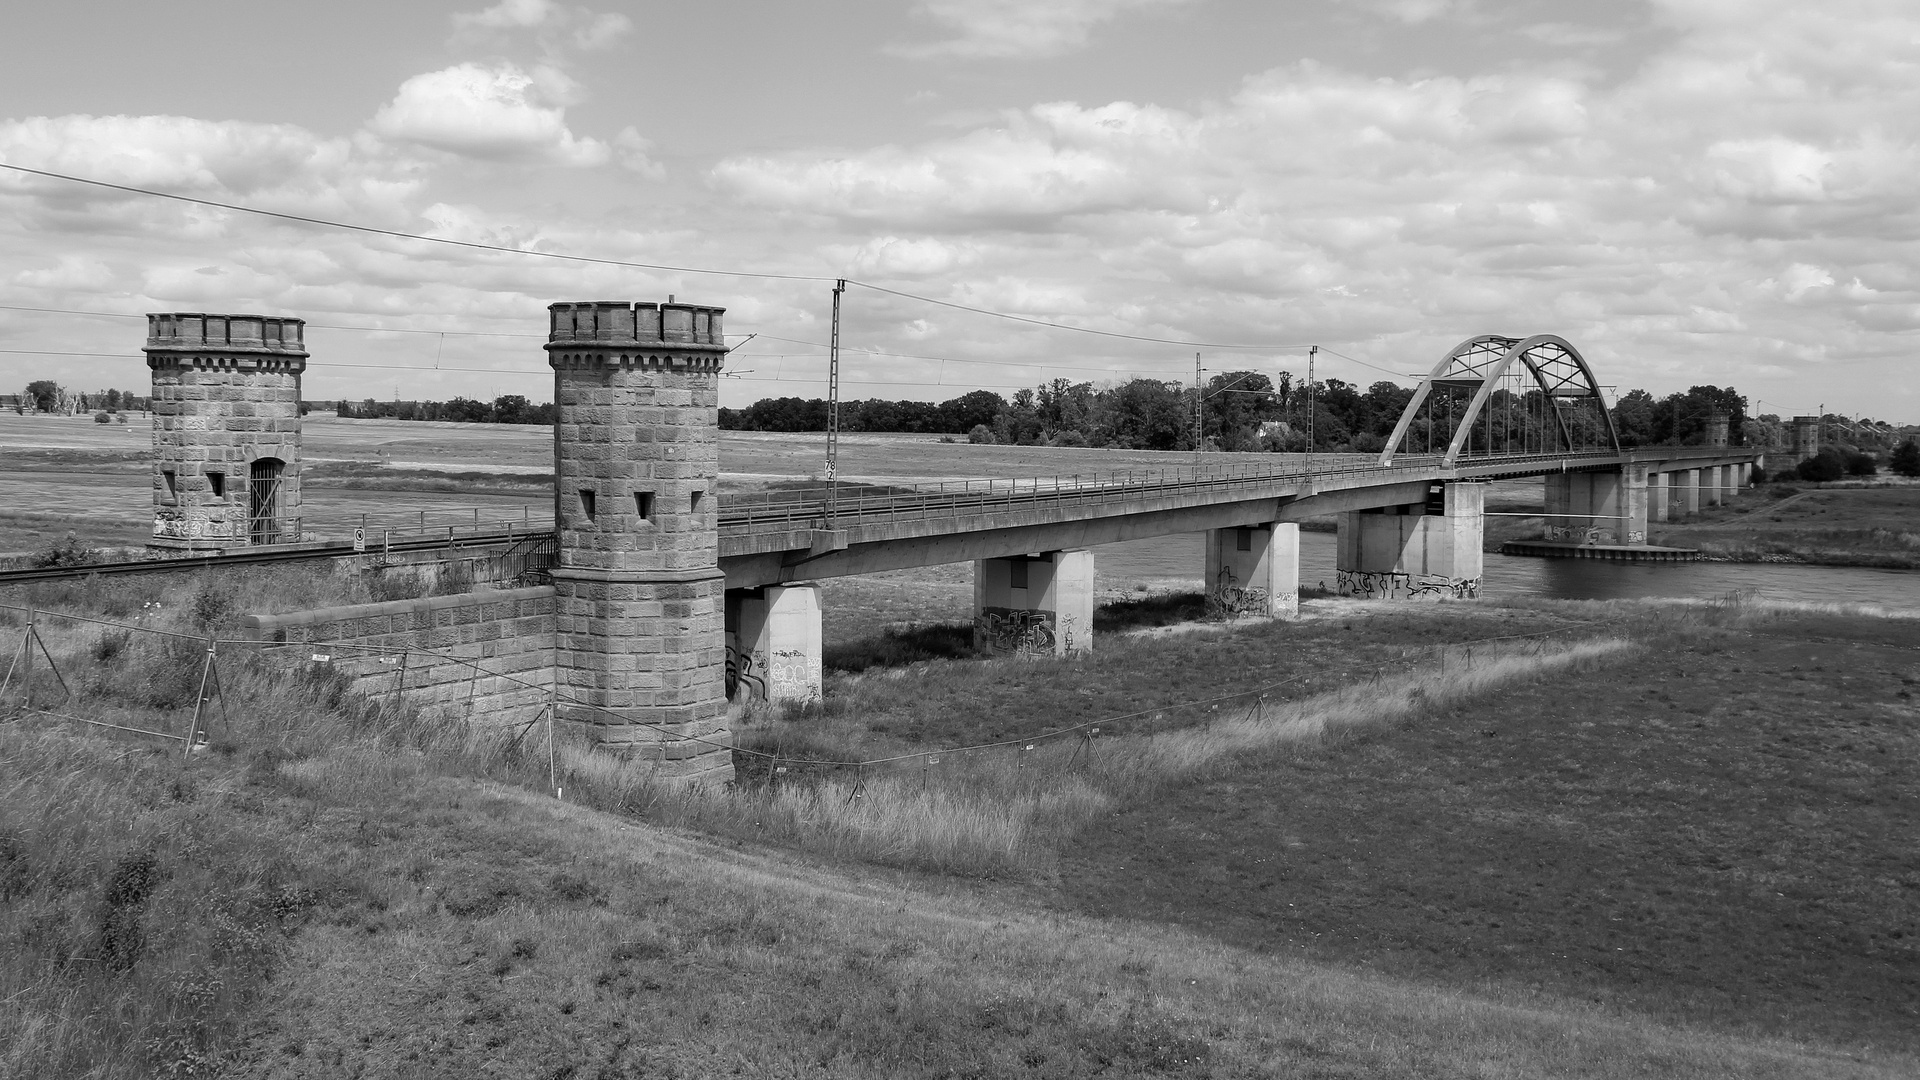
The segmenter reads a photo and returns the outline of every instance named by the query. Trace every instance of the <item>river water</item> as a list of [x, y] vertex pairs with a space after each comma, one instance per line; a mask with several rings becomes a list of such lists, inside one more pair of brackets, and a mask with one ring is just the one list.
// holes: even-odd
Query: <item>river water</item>
[[[1744, 592], [1762, 599], [1798, 602], [1853, 602], [1920, 610], [1920, 572], [1796, 565], [1701, 562], [1681, 563], [1627, 563], [1593, 560], [1514, 557], [1486, 554], [1481, 596], [1527, 594], [1566, 599], [1621, 599], [1659, 597], [1711, 599]], [[1204, 534], [1180, 534], [1096, 547], [1096, 567], [1103, 575], [1156, 580], [1169, 587], [1182, 583], [1193, 589], [1202, 589], [1205, 572]], [[1336, 542], [1333, 533], [1301, 532], [1300, 579], [1302, 586], [1335, 585]]]

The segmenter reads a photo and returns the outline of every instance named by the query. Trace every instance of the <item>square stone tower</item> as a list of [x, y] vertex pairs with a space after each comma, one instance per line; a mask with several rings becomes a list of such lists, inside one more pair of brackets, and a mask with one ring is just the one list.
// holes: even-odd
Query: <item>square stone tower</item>
[[583, 705], [563, 706], [563, 716], [592, 727], [603, 743], [633, 748], [680, 777], [723, 778], [732, 776], [725, 682], [724, 575], [718, 564], [718, 381], [725, 353], [721, 308], [670, 303], [569, 302], [550, 305], [549, 361], [555, 374], [555, 518], [559, 536], [559, 565], [551, 572], [557, 592], [558, 680]]
[[144, 349], [152, 376], [154, 529], [151, 547], [198, 550], [298, 541], [301, 537], [300, 452], [300, 392], [307, 354], [303, 341], [304, 320], [242, 314], [149, 313], [149, 333]]

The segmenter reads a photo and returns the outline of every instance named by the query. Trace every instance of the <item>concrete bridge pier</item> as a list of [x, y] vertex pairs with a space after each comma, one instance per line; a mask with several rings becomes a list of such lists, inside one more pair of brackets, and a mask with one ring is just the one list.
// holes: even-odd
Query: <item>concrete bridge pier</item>
[[758, 704], [804, 704], [822, 699], [822, 628], [818, 586], [805, 583], [726, 591], [725, 601], [727, 697], [739, 708], [750, 708]]
[[1066, 656], [1092, 651], [1095, 561], [1092, 551], [1081, 549], [980, 560], [975, 565], [974, 639], [976, 647], [990, 652], [1034, 658], [1045, 656]]
[[1650, 522], [1665, 522], [1670, 520], [1671, 490], [1671, 473], [1649, 473], [1647, 480], [1647, 517]]
[[1547, 539], [1592, 544], [1627, 545], [1646, 544], [1649, 503], [1649, 480], [1646, 466], [1628, 465], [1620, 472], [1584, 472], [1549, 475], [1544, 478]]
[[1277, 522], [1262, 526], [1209, 530], [1206, 543], [1206, 575], [1209, 613], [1219, 617], [1247, 615], [1293, 619], [1298, 613], [1299, 567], [1299, 531], [1297, 523]]
[[1426, 502], [1341, 514], [1338, 530], [1337, 578], [1340, 595], [1376, 599], [1439, 598], [1474, 598], [1477, 594], [1483, 568], [1485, 485], [1477, 482], [1435, 482]]
[[1675, 515], [1669, 520], [1677, 520], [1696, 515], [1700, 512], [1701, 498], [1700, 484], [1702, 470], [1696, 468], [1675, 471]]

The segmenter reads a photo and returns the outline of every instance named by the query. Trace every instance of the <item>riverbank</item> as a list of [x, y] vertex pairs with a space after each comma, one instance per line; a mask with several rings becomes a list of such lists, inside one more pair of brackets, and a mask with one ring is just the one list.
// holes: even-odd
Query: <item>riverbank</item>
[[1648, 530], [1651, 544], [1697, 548], [1703, 560], [1754, 563], [1777, 563], [1907, 570], [1920, 569], [1920, 484], [1900, 479], [1865, 483], [1857, 481], [1824, 485], [1797, 483], [1764, 484], [1741, 492], [1724, 506], [1708, 508], [1682, 522], [1655, 525]]

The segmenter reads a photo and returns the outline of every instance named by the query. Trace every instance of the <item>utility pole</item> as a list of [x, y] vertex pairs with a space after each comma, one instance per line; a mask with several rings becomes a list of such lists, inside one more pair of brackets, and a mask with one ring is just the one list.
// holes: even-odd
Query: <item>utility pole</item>
[[832, 314], [831, 321], [827, 440], [827, 454], [825, 470], [828, 487], [825, 518], [828, 529], [834, 527], [837, 513], [837, 446], [839, 390], [839, 351], [841, 320], [841, 298], [846, 286], [846, 279], [838, 279], [832, 293]]
[[1305, 467], [1310, 478], [1313, 471], [1314, 432], [1314, 417], [1317, 410], [1317, 389], [1315, 383], [1315, 364], [1318, 348], [1317, 344], [1310, 346], [1307, 377], [1308, 387], [1308, 402], [1306, 432], [1307, 441]]
[[1196, 351], [1195, 358], [1196, 369], [1195, 388], [1194, 445], [1196, 456], [1203, 452], [1204, 426], [1204, 401], [1203, 370], [1201, 366], [1201, 354]]

